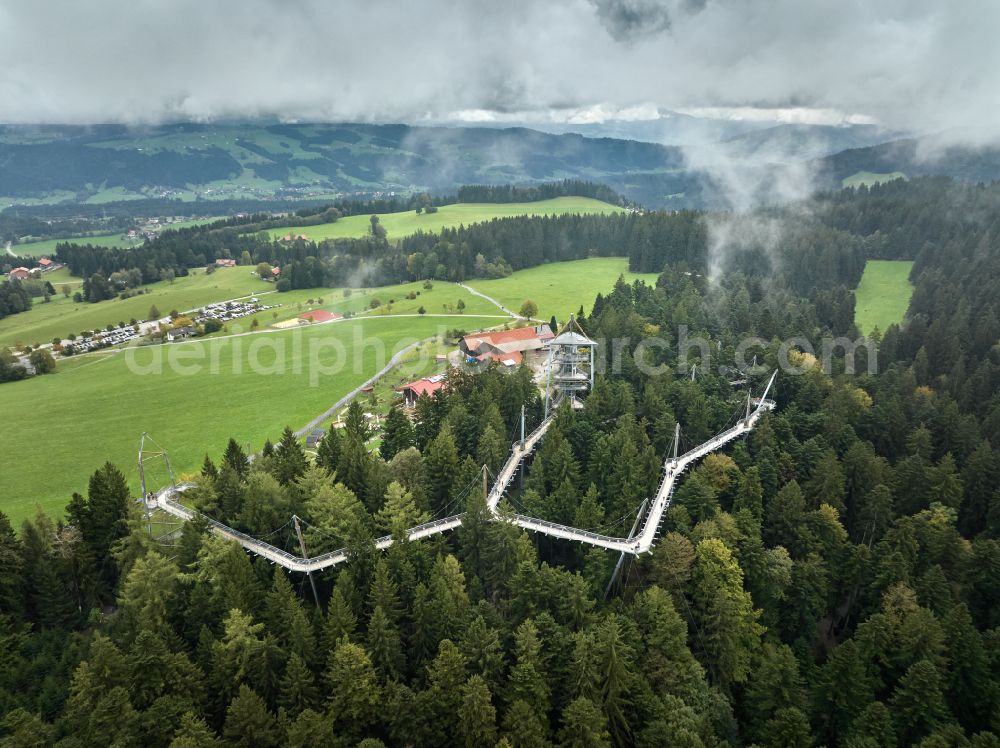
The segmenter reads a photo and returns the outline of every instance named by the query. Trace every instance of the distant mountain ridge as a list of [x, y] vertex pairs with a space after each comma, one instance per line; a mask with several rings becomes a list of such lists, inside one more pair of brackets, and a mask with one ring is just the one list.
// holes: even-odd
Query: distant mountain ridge
[[977, 146], [949, 144], [933, 137], [920, 138], [906, 138], [864, 148], [849, 149], [826, 157], [816, 162], [823, 181], [823, 186], [832, 189], [839, 188], [843, 179], [862, 171], [886, 174], [900, 172], [908, 176], [937, 175], [949, 176], [963, 181], [988, 183], [1000, 179], [1000, 147], [987, 145]]
[[0, 131], [0, 196], [10, 199], [57, 196], [76, 201], [174, 197], [185, 199], [304, 197], [336, 193], [410, 191], [453, 192], [460, 184], [524, 184], [572, 178], [603, 182], [634, 199], [643, 189], [633, 176], [658, 175], [675, 192], [683, 192], [688, 178], [681, 149], [636, 141], [586, 137], [575, 134], [554, 135], [523, 128], [494, 129], [353, 124], [337, 125], [210, 125], [182, 124], [135, 128], [114, 125], [86, 126], [3, 127]]
[[[556, 134], [523, 127], [508, 128], [358, 124], [181, 124], [149, 126], [0, 126], [0, 207], [34, 201], [99, 204], [133, 200], [225, 201], [229, 204], [290, 199], [321, 202], [352, 194], [378, 195], [423, 191], [449, 195], [463, 184], [534, 184], [571, 178], [603, 183], [629, 199], [651, 208], [727, 207], [725, 172], [712, 166], [729, 161], [753, 168], [764, 201], [781, 192], [769, 189], [798, 164], [808, 162], [818, 175], [817, 187], [838, 189], [843, 179], [859, 172], [919, 174], [938, 173], [978, 182], [1000, 178], [1000, 153], [995, 149], [945, 148], [935, 160], [923, 158], [928, 140], [905, 139], [872, 143], [897, 134], [866, 126], [778, 125], [716, 128], [729, 139], [691, 148], [610, 137], [591, 137], [571, 132]], [[690, 118], [669, 125], [676, 134], [696, 126]], [[692, 158], [701, 147], [710, 158]], [[596, 134], [608, 128], [595, 126], [587, 131]], [[656, 122], [645, 125], [654, 133]]]

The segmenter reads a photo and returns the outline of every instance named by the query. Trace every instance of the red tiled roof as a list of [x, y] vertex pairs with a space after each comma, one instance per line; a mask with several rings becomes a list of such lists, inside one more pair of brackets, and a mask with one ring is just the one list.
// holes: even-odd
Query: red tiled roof
[[494, 360], [504, 362], [510, 361], [519, 366], [523, 360], [523, 354], [519, 351], [514, 351], [507, 353], [492, 352], [484, 353], [476, 357], [477, 361]]
[[47, 265], [53, 264], [51, 260], [43, 257], [38, 260], [39, 264], [44, 267], [49, 266]]
[[298, 319], [311, 320], [314, 322], [326, 322], [342, 318], [343, 315], [337, 313], [333, 313], [323, 310], [312, 310], [314, 311], [305, 312], [298, 315]]
[[424, 378], [407, 384], [397, 388], [397, 391], [403, 392], [409, 390], [417, 397], [426, 394], [429, 396], [434, 394], [438, 390], [444, 387], [446, 383], [445, 377], [436, 377], [430, 378]]
[[508, 343], [533, 339], [539, 337], [533, 327], [524, 327], [515, 329], [493, 332], [488, 332], [471, 334], [465, 336], [464, 340], [468, 348], [472, 349], [478, 346], [480, 342], [485, 342], [491, 345], [496, 346], [502, 345]]

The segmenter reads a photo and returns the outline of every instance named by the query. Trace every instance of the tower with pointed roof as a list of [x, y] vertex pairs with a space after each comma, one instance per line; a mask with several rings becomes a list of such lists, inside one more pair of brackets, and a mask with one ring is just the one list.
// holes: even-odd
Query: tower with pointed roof
[[568, 397], [573, 407], [583, 407], [579, 396], [593, 388], [594, 366], [594, 353], [598, 343], [586, 335], [573, 315], [568, 322], [549, 343], [549, 351], [546, 396], [545, 402], [546, 415]]

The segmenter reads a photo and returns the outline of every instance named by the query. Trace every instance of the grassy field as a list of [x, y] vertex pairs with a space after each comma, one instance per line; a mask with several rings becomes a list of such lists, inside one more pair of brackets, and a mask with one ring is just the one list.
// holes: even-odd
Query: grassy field
[[[138, 484], [135, 456], [141, 432], [149, 432], [168, 452], [176, 472], [197, 470], [206, 452], [218, 459], [230, 435], [258, 450], [266, 438], [277, 439], [286, 424], [298, 429], [379, 368], [377, 363], [408, 343], [454, 325], [449, 318], [403, 317], [354, 320], [270, 333], [155, 346], [62, 362], [58, 374], [5, 384], [0, 390], [5, 432], [18, 438], [4, 449], [4, 468], [0, 473], [1, 508], [17, 524], [40, 508], [55, 514], [61, 512], [73, 491], [85, 491], [88, 475], [107, 459], [119, 464], [135, 488]], [[460, 321], [470, 327], [492, 326], [500, 320], [469, 317]], [[157, 356], [162, 360], [162, 373], [136, 373], [155, 369]], [[163, 482], [162, 470], [152, 469], [151, 481]], [[314, 355], [322, 369], [309, 365]], [[338, 361], [343, 369], [332, 374]]]
[[[505, 323], [496, 307], [453, 283], [435, 282], [430, 290], [417, 282], [376, 289], [315, 289], [260, 295], [275, 288], [253, 278], [245, 267], [180, 278], [173, 284], [154, 284], [154, 294], [94, 305], [75, 304], [60, 297], [27, 313], [0, 321], [0, 344], [8, 344], [15, 334], [9, 325], [19, 317], [35, 321], [20, 330], [34, 330], [42, 342], [70, 330], [95, 327], [122, 317], [145, 316], [152, 302], [164, 313], [252, 293], [266, 303], [280, 303], [282, 308], [259, 313], [261, 328], [313, 308], [364, 314], [357, 319], [247, 335], [253, 317], [229, 323], [225, 332], [195, 341], [117, 351], [105, 351], [60, 361], [56, 374], [0, 386], [0, 404], [8, 434], [18, 435], [4, 451], [4, 469], [0, 473], [0, 508], [18, 523], [38, 507], [59, 514], [73, 490], [85, 490], [88, 475], [106, 459], [119, 464], [136, 487], [135, 452], [140, 434], [145, 430], [167, 449], [177, 472], [196, 470], [206, 451], [217, 458], [230, 435], [258, 449], [265, 438], [276, 439], [284, 425], [302, 426], [376, 371], [380, 346], [387, 356], [407, 343], [451, 329], [474, 330]], [[516, 310], [526, 296], [536, 300], [545, 319], [554, 312], [562, 320], [581, 305], [589, 312], [597, 293], [609, 291], [620, 274], [653, 282], [656, 276], [628, 273], [625, 258], [593, 258], [523, 270], [506, 279], [469, 282], [472, 286]], [[441, 370], [431, 355], [448, 349], [438, 345], [427, 347], [428, 358], [407, 361], [377, 390], [384, 403], [391, 396], [390, 385]], [[321, 366], [329, 366], [338, 354], [336, 346], [347, 352], [347, 368], [311, 381], [310, 353], [321, 340], [325, 346], [318, 355]], [[158, 356], [181, 365], [159, 373], [135, 373], [147, 369]], [[269, 373], [254, 373], [254, 360]], [[457, 314], [458, 299], [465, 303], [464, 314]], [[185, 372], [186, 366], [201, 366], [200, 372]], [[164, 475], [154, 475], [150, 481], [163, 482]], [[375, 310], [370, 309], [374, 297], [381, 302]], [[422, 305], [427, 315], [416, 315]]]
[[860, 171], [850, 176], [842, 179], [842, 187], [846, 188], [850, 187], [871, 186], [879, 183], [883, 183], [899, 179], [906, 179], [907, 175], [901, 172], [883, 173], [876, 173], [865, 171]]
[[[182, 311], [217, 301], [274, 290], [274, 285], [260, 280], [246, 267], [220, 269], [209, 275], [200, 270], [191, 275], [176, 279], [173, 283], [161, 282], [148, 285], [151, 292], [123, 300], [111, 300], [95, 304], [77, 303], [59, 293], [48, 304], [37, 300], [32, 310], [4, 318], [0, 322], [0, 346], [14, 345], [19, 341], [28, 345], [51, 342], [53, 338], [131, 320], [147, 318], [151, 306], [155, 305], [164, 316], [174, 309]], [[64, 278], [54, 277], [53, 284], [73, 280], [68, 274]]]
[[[571, 213], [613, 213], [623, 209], [594, 199], [581, 197], [561, 197], [548, 200], [526, 203], [491, 203], [487, 204], [469, 203], [441, 206], [436, 213], [419, 215], [412, 211], [383, 214], [379, 216], [381, 224], [385, 227], [390, 240], [406, 237], [419, 231], [437, 232], [444, 228], [450, 228], [498, 218], [525, 215], [555, 215]], [[285, 228], [269, 232], [276, 238], [288, 235], [303, 235], [314, 241], [326, 239], [360, 237], [368, 233], [370, 229], [370, 215], [359, 215], [343, 218], [333, 223], [302, 227]]]
[[56, 244], [71, 242], [82, 244], [91, 244], [96, 246], [117, 247], [124, 247], [142, 244], [142, 240], [128, 240], [120, 233], [91, 235], [69, 238], [53, 239], [14, 245], [10, 248], [15, 255], [36, 257], [47, 256], [55, 256]]
[[516, 313], [525, 299], [532, 299], [538, 305], [540, 318], [547, 319], [554, 313], [560, 322], [565, 321], [570, 313], [575, 313], [582, 303], [586, 314], [590, 314], [596, 294], [610, 291], [620, 274], [629, 282], [640, 279], [654, 285], [658, 274], [641, 274], [628, 271], [628, 259], [619, 257], [605, 257], [549, 264], [523, 270], [503, 279], [469, 281], [467, 285], [495, 299]]
[[890, 324], [901, 322], [906, 312], [913, 290], [908, 279], [913, 263], [909, 261], [868, 260], [861, 281], [855, 292], [856, 300], [855, 322], [861, 333], [871, 333], [876, 327], [884, 332]]

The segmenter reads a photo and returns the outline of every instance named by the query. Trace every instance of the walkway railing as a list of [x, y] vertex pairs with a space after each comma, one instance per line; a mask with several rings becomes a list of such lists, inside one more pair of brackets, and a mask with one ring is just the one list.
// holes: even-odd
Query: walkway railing
[[[664, 465], [664, 476], [639, 532], [627, 538], [617, 538], [516, 513], [511, 517], [514, 523], [526, 530], [637, 556], [652, 549], [664, 513], [669, 507], [677, 478], [694, 462], [753, 429], [765, 411], [772, 411], [776, 406], [775, 402], [765, 398], [774, 380], [773, 374], [762, 397], [756, 400], [756, 408], [733, 426], [676, 458], [668, 458]], [[240, 543], [244, 548], [292, 571], [305, 572], [319, 571], [347, 561], [351, 555], [349, 549], [343, 548], [310, 558], [302, 558], [246, 534], [174, 501], [173, 496], [189, 488], [192, 483], [162, 489], [154, 498], [155, 506], [168, 513], [186, 521], [202, 516], [214, 533]], [[552, 423], [551, 415], [523, 439], [514, 443], [511, 453], [487, 496], [487, 507], [495, 519], [503, 519], [497, 508], [522, 460], [533, 451]], [[461, 525], [463, 514], [456, 514], [408, 528], [407, 535], [408, 540], [418, 540], [454, 529]], [[375, 539], [375, 547], [380, 550], [388, 548], [395, 540], [392, 534]]]

